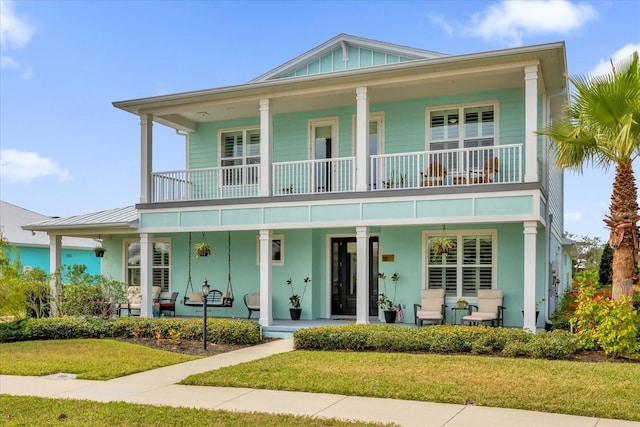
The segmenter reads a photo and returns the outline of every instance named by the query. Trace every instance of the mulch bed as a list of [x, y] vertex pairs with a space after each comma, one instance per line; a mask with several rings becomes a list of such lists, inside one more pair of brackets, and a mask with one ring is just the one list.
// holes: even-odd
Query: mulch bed
[[183, 354], [205, 356], [211, 356], [244, 348], [251, 346], [247, 344], [221, 344], [207, 343], [207, 351], [204, 350], [202, 341], [183, 340], [178, 343], [169, 339], [163, 339], [159, 340], [151, 338], [116, 338], [116, 340], [133, 344], [146, 346], [151, 348]]

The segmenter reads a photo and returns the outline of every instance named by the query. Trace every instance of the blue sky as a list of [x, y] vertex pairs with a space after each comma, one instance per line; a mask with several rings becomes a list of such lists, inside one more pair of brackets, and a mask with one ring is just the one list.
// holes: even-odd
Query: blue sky
[[[229, 2], [181, 1], [0, 1], [1, 62], [0, 75], [0, 199], [48, 216], [67, 216], [135, 204], [139, 198], [139, 119], [110, 105], [115, 101], [245, 83], [341, 33], [451, 54], [460, 54], [565, 40], [569, 73], [573, 75], [609, 71], [609, 59], [627, 56], [640, 48], [640, 2], [623, 0], [594, 2], [561, 1], [495, 2], [473, 1], [426, 2], [342, 1]], [[575, 235], [609, 238], [602, 221], [610, 200], [613, 172], [586, 169], [584, 175], [565, 172], [565, 230]], [[158, 124], [154, 128], [154, 171], [184, 168], [183, 138]]]

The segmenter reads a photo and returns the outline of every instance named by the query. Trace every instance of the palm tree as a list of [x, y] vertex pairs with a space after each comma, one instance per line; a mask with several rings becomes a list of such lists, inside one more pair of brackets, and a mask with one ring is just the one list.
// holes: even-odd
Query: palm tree
[[637, 189], [632, 164], [640, 154], [640, 71], [637, 51], [616, 67], [612, 62], [612, 72], [602, 76], [568, 78], [574, 87], [571, 104], [560, 119], [537, 134], [549, 136], [556, 151], [558, 167], [572, 169], [581, 174], [584, 163], [606, 170], [613, 165], [616, 169], [609, 213], [603, 220], [610, 230], [609, 244], [614, 249], [613, 262], [613, 300], [619, 300], [625, 295], [631, 295], [637, 278], [637, 263], [639, 239]]

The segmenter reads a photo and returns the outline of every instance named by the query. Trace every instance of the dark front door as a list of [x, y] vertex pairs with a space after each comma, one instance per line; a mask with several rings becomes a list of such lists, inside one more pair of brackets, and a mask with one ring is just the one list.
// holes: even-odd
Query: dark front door
[[[332, 238], [331, 242], [332, 274], [331, 272], [332, 288], [332, 315], [356, 315], [357, 264], [356, 237], [351, 238]], [[378, 260], [378, 237], [371, 237], [369, 242], [370, 248], [369, 270], [370, 276], [369, 315], [373, 316], [377, 315], [377, 307], [376, 303], [378, 291], [377, 286]]]

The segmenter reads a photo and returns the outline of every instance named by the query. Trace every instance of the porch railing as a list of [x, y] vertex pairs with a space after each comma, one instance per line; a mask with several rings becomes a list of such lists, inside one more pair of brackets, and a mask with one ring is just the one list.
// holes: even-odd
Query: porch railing
[[[452, 186], [501, 183], [523, 183], [523, 168], [522, 145], [515, 144], [477, 148], [376, 155], [371, 156], [370, 173], [370, 189], [374, 191], [388, 189], [405, 189], [436, 186]], [[259, 195], [261, 164], [152, 173], [153, 202], [157, 202], [255, 197]], [[350, 192], [355, 191], [355, 157], [273, 163], [272, 168], [272, 194], [278, 196], [284, 195]]]
[[254, 197], [258, 195], [260, 180], [260, 164], [255, 165], [233, 166], [228, 166], [216, 168], [197, 169], [178, 171], [161, 172], [152, 174], [153, 202], [217, 199], [249, 197]]
[[355, 157], [340, 158], [273, 163], [273, 195], [308, 194], [327, 193], [350, 192], [355, 190]]
[[443, 150], [407, 153], [375, 155], [371, 156], [370, 185], [371, 190], [404, 189], [424, 187], [502, 183], [517, 183], [523, 181], [522, 145], [515, 144], [468, 149]]

